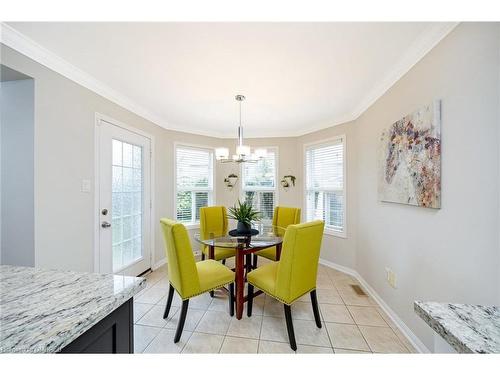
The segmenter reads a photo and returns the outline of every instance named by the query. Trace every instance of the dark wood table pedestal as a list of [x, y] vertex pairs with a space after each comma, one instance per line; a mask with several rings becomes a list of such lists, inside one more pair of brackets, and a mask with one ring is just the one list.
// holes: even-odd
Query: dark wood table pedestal
[[[269, 247], [276, 247], [277, 260], [280, 259], [282, 243], [280, 243], [275, 245], [266, 247], [256, 248], [249, 248], [242, 243], [242, 246], [236, 249], [235, 260], [235, 293], [236, 313], [236, 317], [239, 321], [243, 316], [244, 304], [248, 300], [248, 296], [245, 296], [244, 292], [246, 281], [246, 274], [252, 270], [251, 254]], [[209, 246], [209, 258], [214, 260], [214, 254], [215, 246]], [[263, 292], [261, 291], [254, 292], [254, 296], [259, 295]]]

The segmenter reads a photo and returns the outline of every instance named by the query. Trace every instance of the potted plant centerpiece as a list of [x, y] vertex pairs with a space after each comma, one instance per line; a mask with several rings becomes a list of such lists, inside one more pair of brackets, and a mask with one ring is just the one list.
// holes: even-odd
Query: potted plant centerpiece
[[261, 213], [253, 208], [251, 204], [246, 202], [242, 202], [238, 199], [238, 203], [229, 209], [228, 217], [232, 219], [237, 220], [237, 232], [240, 234], [251, 234], [251, 226], [252, 222], [259, 221], [261, 217]]

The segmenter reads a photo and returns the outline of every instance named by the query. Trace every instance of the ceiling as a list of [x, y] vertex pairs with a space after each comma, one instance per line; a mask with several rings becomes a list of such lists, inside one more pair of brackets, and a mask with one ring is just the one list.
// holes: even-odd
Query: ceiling
[[92, 88], [102, 89], [112, 101], [116, 96], [116, 101], [166, 128], [221, 137], [235, 137], [238, 118], [238, 106], [233, 96], [243, 93], [247, 99], [243, 104], [243, 123], [246, 137], [295, 136], [354, 119], [451, 30], [453, 24], [433, 23], [59, 23], [45, 22], [41, 23], [8, 23], [11, 28], [61, 58], [87, 79], [92, 79]]

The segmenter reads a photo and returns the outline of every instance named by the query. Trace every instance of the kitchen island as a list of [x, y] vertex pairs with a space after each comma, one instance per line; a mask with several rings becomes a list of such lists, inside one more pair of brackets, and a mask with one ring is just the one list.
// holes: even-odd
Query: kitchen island
[[102, 353], [133, 353], [133, 296], [145, 287], [145, 279], [133, 277], [66, 271], [46, 270], [29, 267], [0, 266], [0, 353], [73, 353], [77, 352]]
[[445, 342], [458, 353], [500, 353], [500, 307], [462, 304], [456, 304], [433, 302], [426, 302], [416, 301], [414, 304], [414, 310], [435, 332], [435, 352], [452, 352], [447, 350], [443, 344]]

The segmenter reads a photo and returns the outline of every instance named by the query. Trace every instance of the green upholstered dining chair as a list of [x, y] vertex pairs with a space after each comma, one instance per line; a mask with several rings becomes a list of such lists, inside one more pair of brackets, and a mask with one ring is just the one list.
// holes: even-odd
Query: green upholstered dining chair
[[[301, 209], [299, 208], [277, 206], [274, 210], [273, 216], [272, 225], [280, 228], [285, 229], [290, 225], [300, 223]], [[264, 249], [254, 253], [253, 258], [253, 268], [257, 268], [258, 256], [264, 257], [273, 261], [277, 261], [276, 251], [276, 247], [269, 247], [271, 248]]]
[[[210, 207], [204, 207], [200, 208], [200, 235], [202, 239], [210, 239], [212, 235], [215, 237], [227, 235], [228, 229], [228, 220], [226, 207], [222, 206], [212, 206]], [[221, 259], [224, 265], [226, 259], [235, 256], [235, 250], [233, 249], [215, 247], [214, 252], [214, 259], [218, 261]], [[202, 260], [209, 256], [209, 247], [205, 245], [202, 245]]]
[[281, 256], [279, 261], [266, 264], [252, 271], [247, 274], [248, 286], [248, 294], [247, 315], [251, 317], [254, 287], [283, 303], [288, 334], [291, 348], [294, 352], [297, 348], [295, 338], [291, 312], [291, 304], [305, 294], [310, 293], [313, 311], [317, 327], [322, 327], [318, 306], [316, 292], [316, 280], [320, 250], [324, 227], [324, 221], [314, 221], [306, 223], [291, 225], [286, 229], [283, 241]]
[[182, 300], [182, 304], [180, 316], [174, 340], [174, 342], [178, 342], [181, 336], [187, 314], [189, 299], [198, 295], [215, 290], [229, 284], [230, 297], [229, 299], [230, 315], [234, 316], [234, 281], [235, 277], [234, 272], [214, 260], [207, 260], [196, 262], [194, 256], [187, 231], [184, 225], [176, 222], [172, 220], [163, 218], [160, 221], [164, 236], [167, 258], [169, 282], [170, 283], [168, 296], [163, 318], [167, 319], [171, 306], [174, 292], [174, 288]]

